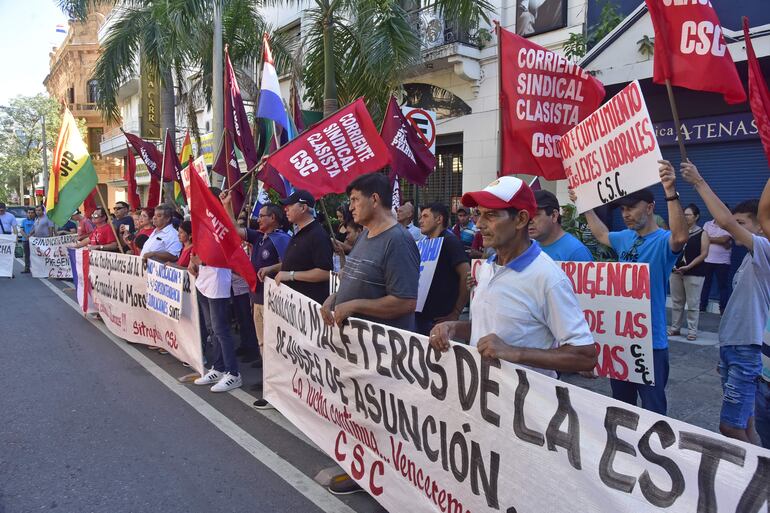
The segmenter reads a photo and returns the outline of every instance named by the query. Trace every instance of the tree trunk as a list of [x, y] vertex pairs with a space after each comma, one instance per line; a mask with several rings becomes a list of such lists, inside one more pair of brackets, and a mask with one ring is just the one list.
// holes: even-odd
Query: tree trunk
[[[176, 141], [175, 110], [175, 95], [173, 79], [171, 69], [167, 69], [162, 72], [160, 99], [161, 105], [161, 132], [164, 138], [167, 130], [173, 140]], [[165, 203], [174, 204], [174, 182], [163, 183], [163, 198]], [[166, 144], [164, 139], [163, 144]]]
[[338, 103], [336, 83], [336, 75], [335, 71], [336, 65], [334, 53], [333, 12], [327, 11], [325, 16], [323, 36], [324, 54], [324, 94], [323, 113], [325, 118], [338, 110]]

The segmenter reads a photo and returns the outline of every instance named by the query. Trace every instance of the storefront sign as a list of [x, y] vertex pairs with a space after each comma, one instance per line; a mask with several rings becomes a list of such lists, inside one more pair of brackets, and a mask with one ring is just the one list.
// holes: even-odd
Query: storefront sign
[[[751, 112], [731, 114], [721, 116], [687, 119], [681, 121], [684, 142], [686, 145], [749, 140], [759, 139], [757, 127]], [[660, 146], [677, 146], [676, 133], [673, 120], [664, 122], [654, 123], [654, 131]]]
[[142, 59], [141, 66], [141, 83], [140, 87], [141, 91], [141, 138], [146, 139], [161, 139], [160, 114], [160, 82], [158, 73]]

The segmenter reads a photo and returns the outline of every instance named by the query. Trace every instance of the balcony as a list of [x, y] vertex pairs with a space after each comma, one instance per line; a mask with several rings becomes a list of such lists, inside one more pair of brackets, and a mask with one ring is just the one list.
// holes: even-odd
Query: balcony
[[[121, 131], [120, 126], [105, 132], [102, 136], [100, 145], [100, 149], [102, 156], [107, 157], [120, 158], [126, 154], [126, 141], [125, 137]], [[140, 130], [139, 120], [123, 123], [123, 130], [130, 133], [139, 134]]]
[[418, 27], [422, 52], [422, 63], [414, 69], [415, 75], [419, 75], [428, 72], [451, 68], [457, 75], [465, 80], [473, 82], [478, 81], [481, 75], [480, 70], [481, 48], [476, 29], [463, 29], [457, 21], [445, 20], [442, 15], [431, 8], [425, 8], [409, 13], [413, 20], [413, 25]]

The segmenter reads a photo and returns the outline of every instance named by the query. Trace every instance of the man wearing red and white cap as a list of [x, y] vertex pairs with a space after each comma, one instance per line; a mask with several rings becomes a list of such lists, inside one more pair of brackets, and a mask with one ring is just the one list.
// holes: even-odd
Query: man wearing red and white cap
[[485, 247], [494, 247], [496, 254], [484, 263], [478, 271], [476, 292], [471, 304], [471, 321], [451, 321], [436, 325], [430, 333], [430, 344], [440, 350], [447, 350], [449, 339], [462, 339], [477, 347], [483, 357], [498, 358], [526, 366], [555, 378], [557, 371], [573, 372], [593, 369], [597, 359], [593, 339], [568, 279], [559, 266], [541, 250], [537, 242], [529, 239], [528, 226], [537, 209], [533, 191], [521, 179], [506, 175], [493, 182], [481, 191], [467, 193], [462, 196], [463, 206], [478, 207], [480, 212], [478, 228], [482, 234]]

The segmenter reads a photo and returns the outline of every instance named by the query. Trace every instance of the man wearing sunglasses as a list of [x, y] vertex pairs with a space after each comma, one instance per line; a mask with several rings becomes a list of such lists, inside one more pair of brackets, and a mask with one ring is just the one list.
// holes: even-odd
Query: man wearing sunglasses
[[[651, 316], [653, 347], [654, 385], [647, 385], [611, 379], [612, 397], [635, 406], [639, 396], [642, 408], [665, 415], [667, 408], [665, 391], [669, 370], [669, 363], [666, 310], [666, 286], [673, 268], [689, 237], [688, 230], [676, 186], [676, 174], [670, 162], [661, 159], [659, 172], [667, 206], [670, 231], [659, 228], [654, 217], [655, 197], [650, 189], [642, 189], [617, 200], [616, 204], [620, 205], [623, 220], [628, 229], [611, 233], [592, 209], [585, 213], [588, 225], [594, 236], [600, 243], [612, 247], [617, 253], [621, 262], [648, 263], [650, 272], [651, 302]], [[577, 195], [570, 189], [570, 199], [575, 201]]]

